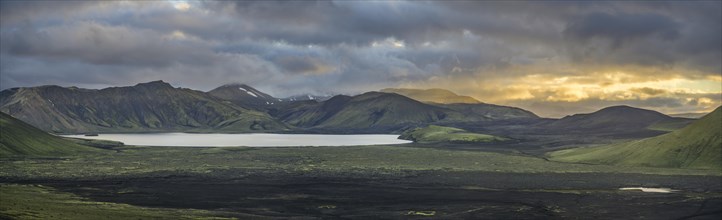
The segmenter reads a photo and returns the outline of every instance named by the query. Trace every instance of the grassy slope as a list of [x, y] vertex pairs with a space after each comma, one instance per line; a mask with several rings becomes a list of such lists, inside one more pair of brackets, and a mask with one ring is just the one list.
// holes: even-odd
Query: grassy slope
[[0, 113], [0, 156], [19, 155], [62, 155], [73, 154], [83, 152], [92, 152], [99, 151], [98, 149], [85, 146], [51, 135], [4, 113]]
[[683, 168], [716, 169], [722, 169], [722, 107], [718, 107], [715, 111], [684, 128], [664, 135], [630, 142], [600, 147], [571, 149], [554, 152], [549, 154], [552, 160], [567, 162], [582, 162], [586, 163], [643, 166]]
[[49, 187], [34, 185], [0, 184], [0, 219], [115, 219], [189, 219], [210, 218], [214, 213], [202, 210], [182, 209], [147, 208], [124, 204], [90, 201], [72, 194], [56, 191]]
[[109, 154], [89, 154], [57, 160], [38, 158], [26, 158], [22, 160], [0, 160], [0, 178], [17, 179], [109, 178], [114, 177], [160, 176], [184, 174], [193, 175], [227, 175], [227, 171], [239, 169], [243, 170], [297, 172], [330, 172], [343, 174], [364, 173], [387, 173], [391, 174], [408, 171], [438, 170], [503, 172], [520, 173], [568, 173], [591, 172], [620, 173], [640, 173], [672, 175], [721, 175], [719, 171], [643, 167], [632, 169], [620, 166], [574, 164], [550, 161], [534, 157], [495, 153], [392, 146], [357, 146], [353, 147], [255, 148], [189, 148], [167, 147], [128, 147], [116, 148], [120, 152]]
[[346, 106], [337, 113], [326, 120], [321, 125], [321, 127], [342, 128], [358, 128], [381, 127], [397, 127], [401, 124], [411, 124], [426, 123], [444, 120], [459, 120], [464, 117], [461, 114], [441, 108], [424, 104], [400, 95], [383, 93], [369, 92], [352, 98]]
[[469, 132], [465, 130], [451, 127], [447, 127], [432, 125], [424, 127], [412, 129], [403, 133], [399, 138], [401, 139], [410, 140], [421, 143], [436, 143], [441, 142], [464, 143], [468, 143], [489, 142], [506, 140], [507, 139], [490, 135]]
[[310, 127], [323, 130], [330, 130], [346, 132], [394, 132], [405, 128], [409, 126], [440, 121], [471, 121], [484, 119], [464, 115], [452, 110], [423, 103], [398, 94], [374, 92], [370, 92], [351, 97], [339, 95], [321, 103], [305, 102], [296, 104], [274, 114], [288, 124], [300, 127]]
[[651, 125], [646, 128], [650, 130], [667, 131], [673, 131], [678, 130], [687, 126], [695, 121], [694, 119], [682, 118], [672, 118], [672, 119], [659, 122]]

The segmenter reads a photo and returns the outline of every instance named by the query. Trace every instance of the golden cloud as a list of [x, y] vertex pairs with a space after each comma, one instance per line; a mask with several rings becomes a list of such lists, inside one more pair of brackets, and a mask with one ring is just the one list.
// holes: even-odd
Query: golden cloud
[[[566, 66], [556, 67], [528, 65], [524, 66], [512, 66], [506, 69], [480, 70], [472, 77], [465, 75], [446, 75], [423, 82], [406, 83], [406, 87], [426, 88], [435, 87], [448, 88], [457, 93], [471, 96], [485, 102], [503, 104], [536, 103], [554, 103], [561, 102], [584, 105], [597, 104], [601, 106], [605, 105], [637, 103], [649, 106], [639, 106], [667, 112], [700, 111], [709, 111], [722, 104], [722, 97], [716, 95], [722, 93], [722, 78], [711, 75], [704, 77], [686, 70], [634, 66], [602, 67], [592, 70], [591, 66]], [[534, 106], [529, 109], [535, 111]]]

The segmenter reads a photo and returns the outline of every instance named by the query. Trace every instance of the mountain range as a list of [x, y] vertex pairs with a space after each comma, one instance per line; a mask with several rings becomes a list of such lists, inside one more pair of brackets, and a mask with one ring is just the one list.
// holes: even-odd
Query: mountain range
[[516, 133], [537, 129], [551, 134], [562, 133], [593, 135], [614, 133], [623, 134], [644, 131], [659, 131], [662, 135], [634, 141], [589, 148], [577, 148], [549, 153], [549, 159], [558, 161], [622, 165], [712, 169], [722, 168], [720, 155], [722, 146], [722, 106], [699, 120], [673, 117], [654, 111], [626, 106], [612, 106], [590, 113], [572, 115], [559, 119], [543, 119], [524, 109], [483, 103], [449, 103], [423, 102], [397, 93], [369, 92], [354, 96], [338, 95], [326, 100], [311, 99], [296, 101], [279, 99], [243, 84], [230, 84], [205, 92], [183, 88], [176, 88], [161, 80], [131, 86], [100, 89], [83, 89], [75, 87], [45, 86], [9, 89], [0, 92], [0, 122], [2, 129], [0, 140], [0, 153], [10, 155], [56, 155], [99, 150], [46, 133], [164, 132], [169, 131], [202, 132], [277, 132], [342, 133], [397, 133], [419, 142], [470, 143], [509, 140], [505, 138], [476, 131], [459, 129], [452, 126], [471, 124], [483, 125], [506, 121], [512, 122], [511, 127], [520, 128]]
[[609, 107], [593, 113], [572, 115], [558, 120], [541, 118], [529, 111], [518, 108], [484, 103], [472, 98], [441, 89], [422, 90], [404, 89], [385, 89], [381, 92], [369, 92], [353, 96], [337, 95], [327, 99], [305, 95], [306, 99], [285, 99], [277, 98], [244, 84], [228, 84], [206, 92], [183, 88], [175, 88], [164, 81], [153, 81], [132, 86], [97, 89], [83, 89], [75, 87], [45, 86], [7, 89], [0, 92], [0, 111], [8, 114], [46, 131], [58, 133], [158, 132], [169, 131], [208, 132], [310, 132], [333, 133], [400, 133], [407, 129], [434, 124], [452, 125], [459, 124], [471, 124], [477, 127], [508, 121], [521, 121], [521, 127], [533, 128], [545, 132], [622, 133], [653, 130], [664, 132], [675, 130], [691, 123], [693, 119], [675, 118], [653, 111], [624, 106]]
[[208, 129], [232, 132], [267, 131], [271, 130], [276, 131], [288, 129], [285, 125], [266, 113], [246, 108], [224, 101], [204, 92], [189, 89], [175, 88], [161, 80], [124, 87], [113, 87], [99, 90], [91, 89], [82, 89], [74, 87], [45, 86], [25, 88], [14, 88], [0, 92], [0, 111], [47, 131], [63, 133], [167, 131], [188, 131]]

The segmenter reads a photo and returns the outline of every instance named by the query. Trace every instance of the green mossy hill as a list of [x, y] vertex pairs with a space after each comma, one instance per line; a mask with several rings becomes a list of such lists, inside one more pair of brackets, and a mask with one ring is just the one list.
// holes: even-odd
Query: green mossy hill
[[291, 125], [300, 127], [349, 132], [365, 132], [369, 131], [380, 132], [393, 132], [410, 126], [440, 121], [482, 120], [483, 119], [465, 118], [462, 114], [452, 110], [423, 103], [398, 94], [375, 92], [369, 92], [355, 96], [349, 96], [339, 95], [320, 103], [302, 102], [296, 104], [274, 114], [279, 118]]
[[111, 132], [174, 131], [185, 131], [209, 129], [217, 129], [219, 125], [231, 126], [223, 132], [247, 132], [261, 130], [286, 130], [286, 126], [266, 113], [243, 108], [200, 91], [174, 87], [162, 81], [154, 81], [127, 87], [114, 87], [97, 90], [72, 87], [46, 86], [8, 89], [0, 92], [0, 110], [43, 130], [64, 133]]
[[693, 123], [679, 130], [655, 137], [623, 143], [599, 147], [570, 149], [553, 152], [548, 155], [552, 160], [566, 162], [575, 162], [599, 164], [606, 164], [636, 166], [667, 167], [673, 168], [722, 169], [722, 107], [718, 107], [715, 111]]
[[420, 143], [438, 143], [442, 142], [453, 143], [479, 143], [501, 141], [508, 140], [505, 138], [483, 134], [469, 132], [465, 130], [451, 127], [447, 127], [432, 125], [429, 126], [412, 129], [405, 132], [398, 138], [400, 139], [409, 140]]
[[0, 157], [18, 155], [47, 156], [67, 155], [88, 152], [96, 152], [102, 150], [78, 144], [71, 141], [49, 134], [4, 113], [0, 113]]
[[483, 118], [489, 120], [499, 120], [529, 118], [539, 118], [533, 113], [523, 109], [513, 107], [496, 105], [484, 103], [468, 96], [458, 95], [448, 90], [440, 89], [412, 89], [388, 88], [379, 91], [386, 93], [394, 93], [402, 95], [418, 101], [453, 110], [462, 114], [468, 117]]

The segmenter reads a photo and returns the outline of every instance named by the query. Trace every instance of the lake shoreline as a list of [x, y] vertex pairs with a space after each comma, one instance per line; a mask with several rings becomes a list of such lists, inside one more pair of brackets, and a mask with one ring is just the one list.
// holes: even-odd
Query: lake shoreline
[[387, 134], [282, 134], [260, 133], [229, 134], [223, 133], [185, 133], [173, 132], [171, 133], [138, 133], [132, 134], [124, 133], [100, 134], [91, 136], [81, 135], [58, 135], [62, 137], [86, 139], [115, 141], [124, 143], [125, 145], [144, 146], [185, 147], [295, 147], [348, 146], [381, 145], [395, 145], [412, 143], [411, 141], [398, 139], [399, 135]]

